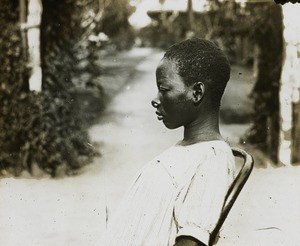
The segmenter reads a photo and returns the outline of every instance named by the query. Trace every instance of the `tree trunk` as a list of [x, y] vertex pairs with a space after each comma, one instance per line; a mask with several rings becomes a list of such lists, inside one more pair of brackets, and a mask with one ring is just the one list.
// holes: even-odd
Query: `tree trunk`
[[42, 88], [42, 74], [41, 63], [40, 40], [40, 29], [42, 10], [42, 4], [41, 0], [28, 0], [28, 14], [26, 27], [27, 31], [28, 49], [28, 64], [30, 69], [29, 82], [29, 89], [32, 91], [36, 91], [40, 92]]
[[[24, 24], [26, 24], [26, 17], [27, 15], [26, 0], [19, 0], [20, 12], [19, 17], [21, 25]], [[21, 32], [22, 44], [22, 48], [23, 52], [22, 52], [24, 60], [27, 60], [27, 42], [26, 33], [25, 29], [22, 29]]]
[[300, 89], [300, 45], [300, 37], [294, 34], [299, 33], [300, 23], [296, 22], [293, 18], [300, 10], [300, 6], [293, 5], [283, 6], [284, 25], [285, 27], [284, 33], [285, 45], [285, 55], [284, 64], [281, 77], [280, 98], [280, 111], [281, 115], [280, 136], [279, 155], [278, 155], [280, 162], [286, 165], [293, 163], [300, 163]]
[[188, 0], [187, 12], [188, 16], [188, 29], [189, 31], [193, 31], [194, 29], [194, 20], [193, 5], [192, 0]]
[[253, 121], [254, 125], [249, 135], [248, 140], [253, 144], [263, 151], [276, 163], [278, 162], [279, 134], [280, 130], [279, 101], [279, 88], [282, 65], [283, 53], [283, 32], [282, 11], [281, 6], [273, 4], [265, 4], [261, 6], [261, 15], [262, 21], [256, 28], [256, 45], [257, 65], [256, 82], [251, 96], [254, 98], [254, 110]]

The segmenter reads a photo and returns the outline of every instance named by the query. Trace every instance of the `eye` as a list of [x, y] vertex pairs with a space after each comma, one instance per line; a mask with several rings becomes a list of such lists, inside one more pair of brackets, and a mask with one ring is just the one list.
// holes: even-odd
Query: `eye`
[[165, 93], [163, 92], [167, 92], [169, 89], [163, 86], [159, 85], [158, 88], [159, 91]]

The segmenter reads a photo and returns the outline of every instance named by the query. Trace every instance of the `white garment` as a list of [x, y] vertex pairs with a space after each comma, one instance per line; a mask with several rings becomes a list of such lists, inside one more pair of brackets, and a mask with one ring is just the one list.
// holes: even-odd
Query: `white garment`
[[187, 146], [176, 145], [168, 149], [148, 163], [140, 172], [128, 192], [111, 222], [108, 222], [108, 242], [104, 245], [113, 246], [173, 246], [177, 237], [182, 235], [191, 236], [206, 244], [208, 244], [210, 234], [214, 228], [219, 218], [223, 205], [225, 196], [234, 176], [235, 164], [231, 149], [226, 142], [217, 140], [215, 141], [202, 142]]

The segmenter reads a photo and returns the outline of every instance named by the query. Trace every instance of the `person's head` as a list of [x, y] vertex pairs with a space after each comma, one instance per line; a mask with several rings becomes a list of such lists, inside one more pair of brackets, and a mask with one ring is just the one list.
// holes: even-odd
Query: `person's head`
[[164, 124], [169, 128], [173, 129], [190, 123], [202, 114], [201, 117], [205, 118], [205, 113], [219, 111], [220, 102], [230, 75], [230, 65], [224, 53], [212, 42], [204, 39], [193, 38], [173, 45], [168, 48], [156, 71], [156, 77], [158, 89], [157, 97], [152, 101], [152, 105], [157, 109], [158, 118], [163, 120]]

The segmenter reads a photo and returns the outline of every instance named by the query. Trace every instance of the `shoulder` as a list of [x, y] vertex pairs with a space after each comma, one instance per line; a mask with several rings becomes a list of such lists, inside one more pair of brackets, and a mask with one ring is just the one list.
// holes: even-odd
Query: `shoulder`
[[215, 140], [213, 141], [209, 141], [201, 143], [196, 147], [198, 147], [198, 151], [199, 153], [201, 152], [207, 156], [215, 157], [222, 156], [227, 156], [232, 157], [233, 155], [231, 148], [227, 142], [220, 140]]
[[213, 154], [218, 155], [222, 155], [231, 156], [229, 157], [233, 156], [233, 154], [231, 148], [227, 142], [223, 141], [212, 141], [211, 146]]
[[202, 164], [204, 169], [208, 169], [212, 171], [219, 171], [223, 170], [225, 172], [231, 173], [235, 168], [235, 161], [231, 148], [227, 142], [219, 140], [221, 141], [211, 141], [206, 143], [204, 149], [203, 147], [201, 151], [205, 156], [203, 160], [203, 164]]

